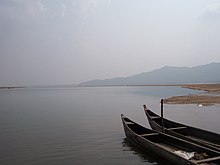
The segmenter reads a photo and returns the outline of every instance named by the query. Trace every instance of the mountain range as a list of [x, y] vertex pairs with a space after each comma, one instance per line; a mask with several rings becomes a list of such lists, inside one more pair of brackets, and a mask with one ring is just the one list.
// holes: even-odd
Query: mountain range
[[191, 67], [183, 67], [167, 66], [151, 71], [142, 73], [127, 77], [119, 77], [100, 80], [102, 79], [97, 79], [85, 82], [78, 84], [81, 86], [100, 86], [121, 85], [149, 85], [156, 84], [154, 85], [171, 84], [175, 84], [196, 83], [220, 83], [220, 63], [209, 63], [211, 64], [202, 65]]

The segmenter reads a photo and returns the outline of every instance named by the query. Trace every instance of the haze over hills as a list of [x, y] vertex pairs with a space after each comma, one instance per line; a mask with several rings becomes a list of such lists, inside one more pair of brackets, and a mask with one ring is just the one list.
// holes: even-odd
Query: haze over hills
[[209, 64], [196, 66], [194, 67], [182, 67], [166, 66], [149, 72], [145, 72], [135, 75], [127, 77], [118, 77], [109, 79], [105, 79], [103, 80], [97, 79], [85, 82], [78, 84], [81, 86], [92, 86], [123, 85], [147, 85], [154, 84], [158, 85], [163, 84], [175, 84], [196, 83], [220, 83], [220, 63], [211, 63]]

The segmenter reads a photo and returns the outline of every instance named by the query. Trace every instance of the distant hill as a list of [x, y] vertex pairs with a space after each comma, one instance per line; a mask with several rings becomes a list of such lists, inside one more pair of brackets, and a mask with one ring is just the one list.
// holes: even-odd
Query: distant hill
[[197, 66], [193, 67], [182, 67], [166, 66], [159, 69], [148, 72], [144, 72], [139, 74], [127, 77], [119, 77], [108, 79], [101, 80], [99, 79], [89, 81], [78, 84], [81, 86], [94, 86], [115, 85], [135, 85], [156, 84], [172, 84], [193, 83], [220, 83], [220, 63], [209, 63], [211, 64]]

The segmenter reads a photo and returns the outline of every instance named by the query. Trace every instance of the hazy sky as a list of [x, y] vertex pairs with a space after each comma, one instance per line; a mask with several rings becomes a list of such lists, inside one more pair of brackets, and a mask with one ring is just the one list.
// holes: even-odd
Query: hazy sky
[[35, 85], [58, 84], [73, 84], [97, 78], [101, 79], [122, 76], [128, 76], [142, 72], [150, 71], [166, 65], [179, 66], [192, 66], [204, 64], [212, 62], [220, 62], [220, 0], [0, 0], [0, 86], [17, 85]]

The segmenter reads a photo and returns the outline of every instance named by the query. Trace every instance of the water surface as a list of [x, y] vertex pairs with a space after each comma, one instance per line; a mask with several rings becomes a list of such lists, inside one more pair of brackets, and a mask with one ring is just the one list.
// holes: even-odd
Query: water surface
[[[6, 90], [0, 90], [0, 164], [68, 164], [128, 164], [132, 165], [141, 164], [145, 164], [164, 165], [164, 162], [145, 153], [135, 148], [126, 141], [120, 118], [120, 114], [122, 113], [139, 123], [149, 128], [149, 126], [143, 111], [142, 105], [145, 104], [156, 113], [160, 113], [160, 99], [175, 95], [194, 93], [199, 92], [178, 87], [76, 87], [74, 88], [33, 88]], [[219, 105], [207, 107], [199, 107], [195, 105], [165, 105], [165, 117], [191, 125], [211, 130], [220, 133], [219, 123], [220, 114]]]

